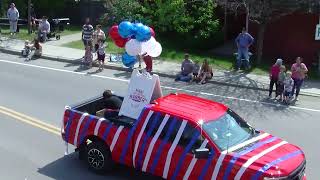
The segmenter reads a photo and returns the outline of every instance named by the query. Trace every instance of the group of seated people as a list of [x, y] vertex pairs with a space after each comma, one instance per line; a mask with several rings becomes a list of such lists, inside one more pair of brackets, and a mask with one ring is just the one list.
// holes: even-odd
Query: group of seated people
[[198, 62], [195, 62], [195, 63], [190, 59], [189, 58], [189, 54], [185, 54], [185, 58], [181, 66], [181, 71], [177, 76], [175, 80], [177, 81], [190, 82], [195, 81], [199, 83], [200, 84], [204, 84], [210, 79], [213, 77], [213, 73], [212, 68], [209, 64], [208, 60], [206, 59], [205, 59], [200, 67]]
[[32, 23], [33, 24], [35, 25], [35, 21], [39, 21], [39, 24], [37, 38], [34, 39], [33, 42], [26, 40], [25, 43], [24, 49], [22, 50], [21, 55], [24, 57], [26, 57], [26, 60], [31, 60], [32, 57], [37, 56], [35, 57], [40, 57], [42, 54], [42, 45], [39, 43], [47, 41], [48, 37], [48, 35], [50, 32], [50, 23], [48, 22], [48, 18], [45, 16], [43, 16], [42, 20], [36, 20], [34, 19]]

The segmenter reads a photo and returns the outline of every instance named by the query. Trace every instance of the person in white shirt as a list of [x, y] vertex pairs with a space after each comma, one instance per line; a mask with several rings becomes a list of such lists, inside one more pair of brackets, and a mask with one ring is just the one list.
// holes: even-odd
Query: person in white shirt
[[39, 41], [40, 39], [42, 43], [43, 42], [47, 40], [47, 34], [51, 33], [50, 32], [50, 24], [47, 19], [49, 19], [45, 16], [43, 16], [43, 17], [39, 24], [38, 35]]
[[17, 30], [17, 25], [19, 17], [19, 12], [16, 7], [14, 3], [11, 3], [10, 7], [7, 12], [7, 18], [9, 19], [10, 29], [11, 35], [15, 34]]

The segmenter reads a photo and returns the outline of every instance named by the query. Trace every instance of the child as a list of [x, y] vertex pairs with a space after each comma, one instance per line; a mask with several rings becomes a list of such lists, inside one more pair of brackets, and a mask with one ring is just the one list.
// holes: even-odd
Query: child
[[90, 68], [92, 67], [92, 63], [93, 59], [92, 50], [90, 49], [92, 49], [90, 45], [88, 45], [87, 47], [86, 45], [85, 51], [85, 55], [83, 61], [83, 63], [89, 67]]
[[292, 91], [294, 83], [293, 79], [291, 78], [292, 74], [291, 72], [287, 72], [286, 75], [284, 82], [284, 102], [287, 104], [289, 104], [290, 99], [290, 95]]
[[32, 59], [34, 57], [38, 57], [42, 56], [42, 46], [39, 41], [38, 39], [34, 39], [34, 42], [32, 43], [24, 44], [27, 46], [25, 47], [30, 49], [29, 53], [26, 58], [26, 61], [28, 61]]
[[29, 46], [31, 46], [29, 41], [27, 40], [26, 39], [24, 48], [21, 52], [21, 55], [26, 58], [28, 57], [31, 51], [31, 47]]
[[97, 51], [98, 58], [99, 64], [99, 70], [101, 70], [101, 72], [104, 68], [105, 54], [105, 50], [106, 46], [103, 42], [103, 40], [99, 39], [98, 42], [98, 46], [99, 44]]
[[198, 80], [198, 77], [200, 69], [199, 61], [195, 61], [195, 63], [193, 69], [193, 81]]
[[282, 65], [280, 68], [280, 71], [278, 77], [277, 86], [276, 93], [276, 97], [280, 96], [279, 100], [282, 101], [283, 101], [284, 84], [284, 83], [286, 76], [286, 67]]

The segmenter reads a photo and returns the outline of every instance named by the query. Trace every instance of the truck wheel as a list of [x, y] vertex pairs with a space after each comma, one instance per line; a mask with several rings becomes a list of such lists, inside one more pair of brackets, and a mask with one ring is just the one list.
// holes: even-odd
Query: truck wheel
[[109, 171], [112, 169], [113, 165], [113, 161], [111, 155], [111, 153], [105, 144], [101, 142], [93, 142], [87, 145], [86, 158], [89, 169], [96, 173], [101, 174], [106, 173], [104, 172]]

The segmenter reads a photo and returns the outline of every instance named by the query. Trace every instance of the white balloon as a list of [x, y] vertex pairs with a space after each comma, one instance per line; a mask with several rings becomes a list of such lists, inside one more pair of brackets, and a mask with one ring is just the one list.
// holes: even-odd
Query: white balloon
[[151, 37], [150, 40], [146, 41], [147, 42], [142, 42], [142, 49], [141, 54], [147, 53], [149, 49], [153, 47], [154, 45], [155, 47], [156, 41], [154, 37]]
[[151, 45], [153, 46], [149, 46], [151, 47], [147, 50], [147, 54], [151, 56], [152, 57], [157, 57], [161, 55], [162, 51], [162, 47], [160, 43], [158, 42], [155, 43]]
[[126, 43], [125, 48], [126, 52], [131, 56], [135, 56], [141, 54], [142, 46], [141, 42], [140, 42], [135, 39], [132, 39], [130, 40]]

